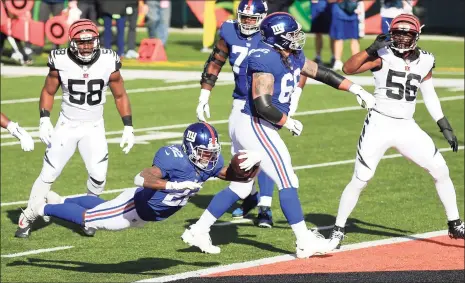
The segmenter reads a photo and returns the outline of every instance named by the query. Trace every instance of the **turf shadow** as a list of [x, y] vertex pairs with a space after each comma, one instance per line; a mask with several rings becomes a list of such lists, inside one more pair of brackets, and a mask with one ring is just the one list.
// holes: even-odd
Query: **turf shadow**
[[165, 269], [171, 268], [178, 265], [190, 265], [200, 267], [208, 267], [221, 264], [218, 262], [185, 262], [180, 260], [165, 258], [141, 258], [137, 260], [120, 262], [118, 263], [92, 263], [79, 261], [55, 260], [32, 258], [28, 258], [27, 260], [15, 261], [7, 264], [7, 266], [33, 266], [43, 268], [57, 269], [77, 272], [94, 273], [131, 274], [158, 275], [166, 275], [163, 273], [152, 271], [159, 271]]

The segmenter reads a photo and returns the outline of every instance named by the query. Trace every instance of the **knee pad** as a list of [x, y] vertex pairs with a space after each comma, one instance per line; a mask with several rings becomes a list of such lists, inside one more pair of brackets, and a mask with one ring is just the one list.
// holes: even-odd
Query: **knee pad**
[[41, 172], [39, 178], [45, 183], [53, 183], [57, 178], [60, 174], [61, 172], [56, 171], [54, 168], [48, 167], [44, 167]]
[[360, 190], [361, 191], [367, 186], [367, 182], [369, 181], [365, 181], [360, 179], [354, 174], [349, 184], [350, 187], [352, 188], [356, 188]]
[[247, 183], [235, 182], [231, 182], [229, 186], [230, 189], [235, 193], [242, 199], [244, 199], [251, 194], [253, 186], [253, 182], [255, 182], [253, 180]]
[[98, 180], [90, 176], [89, 177], [87, 181], [87, 185], [88, 193], [91, 194], [98, 196], [103, 192], [106, 181], [105, 179], [101, 180]]
[[354, 174], [353, 179], [357, 179], [359, 181], [367, 182], [371, 180], [371, 178], [373, 178], [375, 172], [372, 170], [363, 166], [356, 166]]

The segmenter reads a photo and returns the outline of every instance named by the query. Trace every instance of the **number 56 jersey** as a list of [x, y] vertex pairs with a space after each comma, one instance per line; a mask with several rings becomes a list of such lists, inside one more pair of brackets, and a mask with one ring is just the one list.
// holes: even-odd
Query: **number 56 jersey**
[[372, 70], [375, 81], [375, 89], [374, 93], [376, 100], [375, 110], [387, 116], [404, 119], [413, 119], [416, 104], [417, 92], [420, 85], [423, 80], [435, 65], [435, 58], [431, 53], [418, 49], [415, 50], [414, 56], [410, 56], [410, 61], [396, 56], [390, 48], [378, 49], [378, 55], [382, 60], [382, 66]]
[[68, 48], [64, 49], [57, 49], [52, 51], [49, 56], [48, 65], [52, 70], [57, 70], [59, 74], [61, 86], [63, 94], [61, 112], [62, 115], [71, 120], [86, 121], [93, 121], [102, 119], [103, 115], [103, 106], [106, 101], [105, 94], [108, 86], [110, 75], [121, 68], [121, 62], [119, 56], [112, 50], [102, 48], [96, 51], [97, 53], [91, 61], [85, 64], [77, 60], [70, 52]]

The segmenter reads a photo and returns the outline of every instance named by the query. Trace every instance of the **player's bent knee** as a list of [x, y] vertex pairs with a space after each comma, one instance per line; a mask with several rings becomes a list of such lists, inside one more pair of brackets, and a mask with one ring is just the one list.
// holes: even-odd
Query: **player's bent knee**
[[360, 191], [364, 189], [367, 185], [368, 181], [362, 180], [360, 179], [354, 174], [350, 182], [350, 187], [352, 188], [356, 188], [360, 190]]
[[253, 187], [253, 181], [251, 181], [247, 183], [237, 182], [231, 182], [229, 186], [230, 189], [235, 193], [242, 199], [244, 199], [251, 194]]
[[291, 183], [291, 186], [295, 188], [299, 188], [299, 181], [298, 176], [294, 173], [292, 173], [290, 177], [291, 181], [290, 179]]
[[445, 160], [444, 159], [442, 155], [441, 155], [438, 151], [434, 157], [432, 165], [427, 167], [426, 169], [436, 181], [441, 180], [445, 178], [449, 178], [449, 170]]
[[374, 174], [375, 173], [371, 170], [367, 168], [362, 168], [364, 169], [355, 170], [354, 176], [353, 179], [355, 178], [359, 180], [364, 182], [368, 182], [373, 178]]

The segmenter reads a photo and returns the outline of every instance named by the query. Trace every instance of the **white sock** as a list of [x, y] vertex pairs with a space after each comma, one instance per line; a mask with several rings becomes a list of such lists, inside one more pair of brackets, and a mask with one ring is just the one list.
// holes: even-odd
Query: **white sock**
[[354, 175], [352, 179], [349, 183], [345, 188], [343, 192], [341, 197], [337, 216], [335, 225], [341, 227], [345, 227], [347, 219], [355, 207], [358, 201], [360, 195], [362, 191], [366, 186], [367, 182], [362, 181], [357, 178]]
[[297, 242], [301, 241], [305, 241], [308, 237], [308, 230], [305, 221], [302, 221], [295, 224], [292, 224], [291, 227], [296, 237]]
[[210, 227], [218, 220], [207, 210], [206, 209], [199, 219], [195, 224], [191, 226], [191, 229], [198, 232], [203, 233], [208, 232], [210, 231]]
[[42, 180], [40, 176], [39, 176], [34, 183], [32, 188], [28, 202], [28, 207], [31, 207], [34, 203], [36, 201], [40, 201], [43, 199], [44, 203], [45, 201], [46, 196], [51, 189], [51, 187], [52, 183], [46, 183]]
[[436, 189], [440, 199], [445, 209], [448, 221], [459, 219], [459, 213], [456, 198], [456, 193], [451, 179], [448, 175], [446, 178], [442, 178], [435, 182]]
[[272, 197], [266, 196], [260, 196], [259, 202], [257, 206], [260, 206], [271, 207], [272, 201]]

